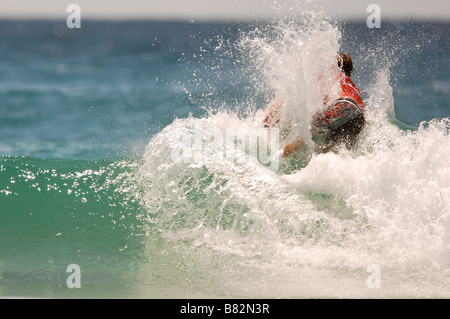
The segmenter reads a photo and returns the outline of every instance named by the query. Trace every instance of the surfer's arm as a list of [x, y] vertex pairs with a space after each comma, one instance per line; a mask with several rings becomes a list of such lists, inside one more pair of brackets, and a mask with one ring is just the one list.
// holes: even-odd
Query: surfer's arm
[[297, 149], [303, 145], [304, 145], [304, 141], [302, 139], [298, 139], [293, 142], [289, 144], [284, 147], [282, 158], [283, 156], [283, 158], [288, 156]]

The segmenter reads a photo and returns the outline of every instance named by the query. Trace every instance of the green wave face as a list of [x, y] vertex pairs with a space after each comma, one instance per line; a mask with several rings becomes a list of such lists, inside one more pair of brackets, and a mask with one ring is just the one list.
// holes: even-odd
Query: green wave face
[[[143, 224], [139, 219], [141, 208], [135, 198], [131, 182], [133, 173], [138, 164], [131, 160], [65, 160], [58, 159], [44, 160], [25, 157], [1, 157], [0, 162], [0, 267], [2, 278], [0, 285], [0, 294], [11, 295], [54, 296], [67, 291], [66, 282], [68, 264], [79, 264], [83, 274], [83, 282], [92, 288], [99, 282], [109, 282], [104, 278], [115, 277], [119, 281], [122, 272], [133, 270], [143, 257], [140, 253], [142, 235], [146, 234]], [[87, 287], [83, 293], [91, 291]]]

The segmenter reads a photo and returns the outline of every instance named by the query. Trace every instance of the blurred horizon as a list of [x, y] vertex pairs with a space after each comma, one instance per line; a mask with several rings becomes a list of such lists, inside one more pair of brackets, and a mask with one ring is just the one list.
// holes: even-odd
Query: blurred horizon
[[93, 20], [147, 20], [196, 21], [200, 22], [262, 20], [283, 17], [295, 16], [300, 13], [311, 12], [321, 12], [330, 17], [346, 20], [366, 20], [372, 12], [366, 12], [369, 4], [378, 4], [382, 20], [404, 20], [450, 22], [450, 7], [447, 0], [429, 0], [425, 7], [422, 1], [416, 1], [400, 0], [395, 2], [386, 0], [343, 0], [330, 3], [326, 1], [312, 0], [297, 1], [293, 0], [229, 0], [225, 2], [217, 0], [154, 0], [148, 1], [144, 0], [114, 1], [98, 0], [94, 2], [86, 0], [43, 0], [39, 2], [28, 0], [18, 2], [13, 0], [3, 0], [0, 4], [0, 19], [5, 20], [53, 20], [66, 19], [71, 14], [65, 11], [70, 4], [76, 4], [80, 6], [82, 19]]

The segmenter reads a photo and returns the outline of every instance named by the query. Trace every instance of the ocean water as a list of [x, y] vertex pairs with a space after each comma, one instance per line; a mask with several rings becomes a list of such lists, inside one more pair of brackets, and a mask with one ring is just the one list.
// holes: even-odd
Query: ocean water
[[[217, 23], [153, 21], [82, 21], [82, 29], [68, 29], [64, 21], [0, 21], [0, 221], [0, 297], [33, 298], [450, 298], [450, 76], [449, 67], [450, 23], [383, 21], [380, 29], [369, 29], [364, 21], [339, 21], [314, 13], [283, 20]], [[258, 133], [267, 107], [277, 96], [286, 100], [287, 117], [293, 119], [309, 146], [308, 117], [320, 107], [320, 96], [315, 79], [328, 69], [338, 51], [349, 52], [355, 61], [353, 79], [363, 93], [368, 121], [354, 149], [316, 155], [309, 147], [288, 159], [279, 158], [278, 148], [272, 151], [270, 164], [238, 147], [232, 161], [220, 152], [205, 153], [204, 145], [214, 133], [239, 132], [252, 139]], [[191, 147], [188, 160], [178, 160], [180, 141], [187, 136], [195, 145], [196, 134], [200, 133], [200, 148]], [[72, 277], [74, 264], [79, 267], [79, 277]], [[76, 281], [81, 287], [69, 288]]]

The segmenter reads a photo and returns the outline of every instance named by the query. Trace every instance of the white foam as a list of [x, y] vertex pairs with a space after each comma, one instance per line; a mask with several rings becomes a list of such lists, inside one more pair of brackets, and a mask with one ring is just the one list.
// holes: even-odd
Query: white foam
[[[215, 276], [222, 271], [227, 274], [221, 283], [204, 279], [218, 290], [225, 290], [233, 296], [274, 297], [449, 297], [450, 275], [450, 149], [449, 119], [430, 121], [415, 131], [403, 131], [392, 123], [393, 96], [388, 68], [381, 66], [374, 74], [373, 82], [366, 89], [367, 124], [361, 135], [357, 148], [352, 151], [342, 148], [337, 152], [312, 156], [307, 166], [291, 174], [270, 170], [254, 157], [244, 157], [239, 161], [176, 163], [169, 157], [182, 132], [192, 130], [192, 118], [176, 120], [152, 139], [144, 155], [145, 163], [140, 172], [143, 185], [142, 203], [148, 207], [148, 220], [159, 229], [166, 240], [176, 242], [185, 241], [189, 252], [195, 256], [191, 277], [200, 269], [208, 276]], [[300, 123], [301, 133], [308, 140], [307, 118], [317, 109], [322, 97], [315, 83], [311, 79], [328, 69], [339, 47], [340, 34], [333, 26], [313, 19], [306, 29], [296, 30], [297, 24], [283, 25], [281, 38], [267, 39], [257, 32], [243, 39], [242, 44], [252, 52], [251, 56], [274, 92], [287, 100], [288, 117]], [[204, 119], [205, 128], [235, 128], [249, 131], [259, 126], [263, 110], [243, 119], [232, 113], [217, 112]], [[365, 282], [370, 274], [366, 270], [371, 263], [381, 268], [381, 289], [370, 289]], [[215, 263], [208, 266], [214, 258], [224, 261], [219, 266]]]

